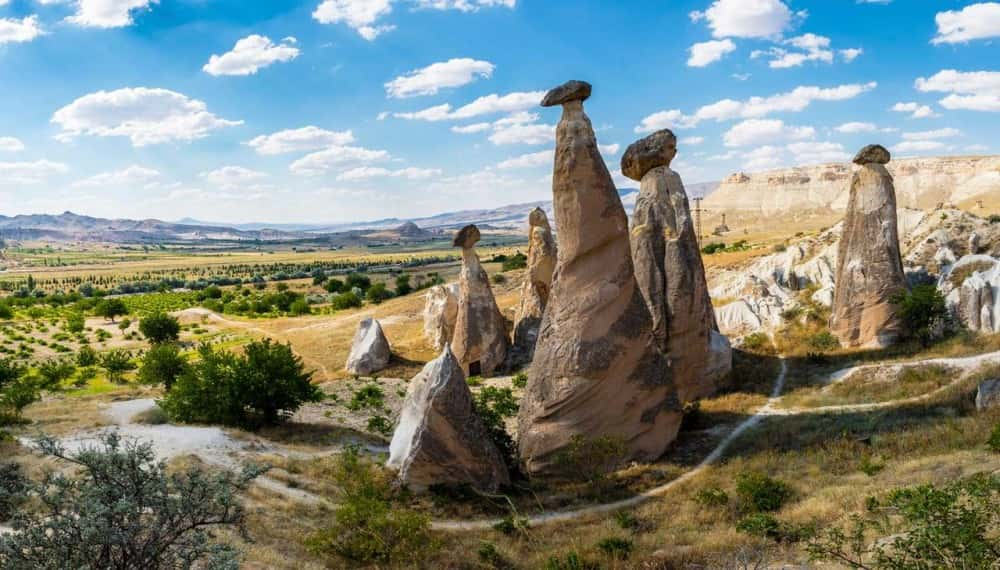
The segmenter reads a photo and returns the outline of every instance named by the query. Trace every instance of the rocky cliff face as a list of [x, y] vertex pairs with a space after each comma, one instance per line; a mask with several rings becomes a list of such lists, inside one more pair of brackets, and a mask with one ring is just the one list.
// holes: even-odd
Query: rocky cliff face
[[[725, 179], [716, 191], [706, 198], [704, 205], [708, 210], [738, 212], [766, 216], [798, 211], [843, 212], [847, 205], [852, 166], [844, 163], [800, 167], [749, 174], [737, 173]], [[988, 198], [990, 194], [1000, 192], [1000, 156], [967, 157], [905, 158], [894, 161], [886, 167], [894, 179], [898, 205], [905, 208], [930, 209], [942, 203], [958, 205], [979, 199]]]

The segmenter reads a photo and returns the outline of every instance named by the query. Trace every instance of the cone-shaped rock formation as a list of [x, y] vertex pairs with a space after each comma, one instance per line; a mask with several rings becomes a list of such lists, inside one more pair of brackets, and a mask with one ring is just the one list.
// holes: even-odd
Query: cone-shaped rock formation
[[908, 288], [900, 252], [895, 191], [892, 177], [884, 166], [891, 159], [888, 150], [878, 145], [870, 145], [859, 152], [854, 161], [859, 167], [852, 175], [849, 200], [840, 241], [834, 300], [830, 325], [831, 330], [844, 345], [854, 347], [882, 347], [894, 343], [901, 334], [901, 323], [892, 297]]
[[458, 297], [459, 287], [457, 283], [445, 285], [438, 285], [428, 290], [426, 297], [424, 312], [424, 334], [436, 351], [440, 351], [450, 344], [453, 337], [458, 311]]
[[379, 322], [372, 318], [365, 318], [360, 321], [345, 368], [349, 373], [360, 376], [369, 376], [386, 368], [391, 360], [391, 348]]
[[509, 474], [502, 457], [481, 420], [474, 410], [472, 396], [459, 363], [448, 347], [440, 356], [431, 362], [411, 381], [398, 424], [390, 445], [390, 456], [387, 467], [397, 470], [400, 480], [414, 490], [422, 491], [433, 485], [459, 485], [466, 484], [483, 491], [493, 491], [510, 483]]
[[661, 130], [631, 145], [622, 157], [622, 171], [627, 176], [642, 183], [633, 216], [632, 249], [636, 279], [651, 313], [654, 337], [662, 350], [668, 355], [679, 398], [685, 402], [711, 395], [719, 388], [718, 383], [728, 377], [731, 366], [731, 352], [727, 339], [716, 332], [717, 328], [687, 195], [680, 176], [669, 167], [676, 154], [676, 138], [670, 130]]
[[625, 460], [653, 460], [660, 456], [675, 438], [681, 421], [680, 405], [666, 359], [653, 339], [650, 315], [633, 273], [626, 213], [598, 148], [593, 128], [583, 109], [583, 101], [590, 93], [590, 85], [573, 81], [548, 93], [542, 105], [563, 104], [563, 114], [557, 130], [553, 187], [555, 216], [559, 241], [559, 254], [553, 285], [542, 322], [519, 418], [519, 450], [525, 467], [531, 474], [558, 471], [565, 451], [575, 441], [611, 438], [625, 445]]
[[474, 249], [475, 244], [481, 239], [477, 226], [471, 225], [461, 229], [454, 239], [454, 246], [462, 248], [462, 266], [459, 282], [458, 311], [451, 347], [463, 370], [470, 376], [483, 375], [488, 376], [504, 363], [509, 345], [506, 323], [498, 307], [487, 276]]
[[520, 303], [516, 314], [514, 344], [527, 360], [531, 360], [542, 318], [550, 293], [557, 255], [556, 244], [545, 212], [539, 208], [535, 208], [528, 217], [530, 226], [527, 271], [520, 295]]

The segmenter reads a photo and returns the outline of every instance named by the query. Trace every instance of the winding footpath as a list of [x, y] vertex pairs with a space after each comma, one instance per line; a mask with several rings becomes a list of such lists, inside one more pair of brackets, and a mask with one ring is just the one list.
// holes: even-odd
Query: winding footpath
[[[956, 358], [940, 358], [918, 361], [895, 363], [891, 365], [862, 365], [838, 371], [831, 375], [831, 381], [843, 381], [859, 371], [873, 367], [890, 366], [895, 370], [916, 366], [937, 365], [955, 368], [961, 371], [953, 381], [931, 392], [919, 396], [898, 400], [868, 404], [852, 404], [811, 408], [778, 408], [777, 404], [781, 401], [788, 370], [787, 362], [783, 357], [780, 361], [781, 367], [767, 403], [729, 433], [704, 460], [691, 470], [669, 482], [624, 500], [563, 511], [551, 511], [525, 517], [529, 526], [571, 521], [594, 515], [603, 515], [621, 510], [635, 507], [649, 500], [662, 496], [676, 487], [696, 477], [721, 459], [730, 445], [745, 432], [751, 429], [767, 417], [863, 411], [909, 404], [927, 400], [951, 388], [980, 366], [1000, 363], [1000, 351], [968, 357]], [[474, 520], [446, 520], [432, 521], [431, 527], [436, 530], [457, 532], [489, 530], [504, 519], [497, 518]]]

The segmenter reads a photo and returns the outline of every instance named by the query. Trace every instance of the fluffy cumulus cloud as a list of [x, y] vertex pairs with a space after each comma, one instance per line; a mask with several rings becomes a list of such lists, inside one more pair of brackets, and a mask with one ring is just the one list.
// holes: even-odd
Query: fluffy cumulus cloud
[[[743, 168], [748, 171], [758, 171], [776, 168], [785, 164], [783, 148], [769, 145], [765, 145], [743, 154], [739, 156], [743, 162]], [[732, 158], [730, 156], [725, 158]]]
[[779, 143], [809, 139], [815, 135], [815, 128], [806, 126], [788, 126], [781, 120], [751, 119], [736, 124], [724, 134], [723, 139], [726, 147], [741, 147]]
[[690, 54], [687, 65], [691, 67], [704, 67], [722, 59], [726, 54], [736, 51], [736, 44], [731, 39], [724, 39], [722, 40], [714, 40], [693, 44], [689, 50]]
[[0, 18], [0, 46], [9, 43], [20, 43], [29, 42], [44, 34], [36, 15], [31, 15], [21, 19], [13, 18]]
[[635, 133], [646, 133], [665, 128], [695, 128], [701, 121], [714, 120], [718, 122], [731, 120], [761, 118], [780, 112], [801, 112], [816, 101], [840, 101], [852, 99], [877, 87], [876, 81], [864, 84], [846, 84], [831, 88], [823, 88], [812, 86], [801, 86], [791, 91], [766, 97], [755, 97], [742, 101], [726, 99], [701, 107], [692, 115], [685, 114], [679, 110], [660, 111], [645, 117], [635, 129]]
[[74, 182], [71, 187], [78, 188], [134, 187], [146, 185], [160, 177], [160, 172], [154, 169], [137, 165], [133, 165], [121, 170], [102, 173]]
[[254, 185], [261, 180], [267, 177], [266, 173], [261, 172], [238, 166], [227, 166], [211, 171], [202, 173], [200, 176], [211, 184], [225, 190], [232, 190]]
[[262, 135], [244, 143], [255, 150], [259, 155], [277, 155], [298, 152], [307, 152], [321, 149], [332, 146], [343, 146], [353, 143], [355, 139], [352, 131], [332, 131], [309, 125], [298, 129], [283, 130], [267, 135]]
[[19, 152], [24, 150], [25, 146], [19, 139], [12, 137], [0, 137], [0, 152]]
[[1000, 112], [1000, 72], [994, 71], [962, 72], [954, 70], [943, 70], [928, 78], [917, 78], [915, 87], [922, 92], [935, 92], [950, 93], [940, 101], [941, 106], [950, 110], [965, 110], [995, 112]]
[[321, 175], [338, 168], [342, 170], [365, 165], [375, 162], [387, 160], [392, 157], [387, 151], [367, 149], [362, 147], [348, 146], [332, 146], [322, 150], [309, 154], [291, 164], [289, 168], [295, 174], [305, 176], [314, 176]]
[[826, 142], [799, 142], [787, 145], [787, 150], [792, 153], [795, 164], [814, 164], [838, 162], [847, 162], [852, 157], [840, 143]]
[[114, 28], [125, 27], [132, 24], [135, 13], [144, 10], [150, 10], [153, 4], [157, 4], [160, 0], [76, 0], [76, 13], [66, 19], [72, 23], [83, 27]]
[[533, 168], [552, 164], [554, 160], [554, 150], [545, 150], [543, 151], [526, 154], [502, 161], [496, 167], [500, 169], [510, 169]]
[[139, 87], [92, 93], [79, 98], [56, 112], [50, 121], [63, 129], [57, 138], [65, 142], [81, 135], [90, 135], [104, 137], [128, 137], [134, 146], [138, 147], [175, 141], [189, 141], [205, 137], [213, 130], [242, 124], [242, 121], [233, 121], [220, 118], [208, 111], [205, 103], [176, 92], [164, 89]]
[[492, 128], [492, 124], [488, 122], [481, 122], [467, 125], [453, 126], [450, 130], [455, 133], [462, 134], [473, 134], [488, 131]]
[[916, 119], [931, 118], [938, 116], [931, 107], [914, 102], [898, 102], [890, 109], [894, 112], [903, 113], [909, 113], [911, 117]]
[[803, 35], [787, 39], [781, 43], [786, 47], [774, 47], [768, 50], [755, 50], [751, 55], [752, 59], [766, 56], [770, 57], [769, 66], [774, 69], [782, 69], [800, 66], [807, 62], [816, 61], [826, 63], [834, 63], [834, 51], [830, 48], [831, 40], [827, 37], [808, 33]]
[[376, 178], [403, 178], [411, 180], [422, 180], [442, 175], [442, 171], [438, 169], [407, 167], [407, 168], [394, 170], [378, 167], [363, 166], [347, 170], [339, 174], [336, 179], [339, 181], [354, 181], [371, 179]]
[[858, 57], [864, 54], [864, 50], [860, 48], [839, 49], [839, 53], [844, 61], [849, 63], [854, 61]]
[[495, 68], [491, 62], [466, 58], [455, 58], [444, 62], [438, 62], [417, 70], [412, 71], [385, 84], [386, 92], [390, 98], [404, 98], [425, 95], [435, 95], [442, 89], [460, 87], [473, 82], [479, 78], [490, 78]]
[[258, 70], [274, 63], [291, 61], [300, 55], [300, 50], [295, 46], [296, 38], [289, 37], [276, 44], [266, 36], [256, 35], [251, 35], [237, 41], [233, 49], [223, 55], [212, 55], [208, 63], [203, 66], [204, 71], [214, 76], [226, 75], [243, 76], [255, 74]]
[[931, 42], [935, 44], [951, 44], [968, 42], [974, 40], [1000, 37], [1000, 3], [994, 2], [984, 2], [969, 5], [958, 11], [952, 10], [938, 13], [935, 18], [938, 32]]
[[786, 4], [780, 0], [716, 0], [703, 12], [697, 11], [690, 14], [692, 21], [705, 21], [716, 38], [734, 37], [739, 38], [766, 38], [778, 36], [792, 26], [793, 14]]
[[37, 184], [43, 182], [52, 176], [68, 172], [69, 168], [64, 164], [43, 159], [29, 162], [0, 162], [0, 184]]
[[555, 140], [556, 126], [549, 124], [515, 123], [515, 124], [494, 124], [494, 131], [489, 138], [490, 142], [496, 145], [520, 144], [535, 145], [548, 143]]
[[[313, 13], [313, 18], [322, 24], [335, 24], [342, 23], [357, 31], [364, 39], [372, 41], [382, 34], [395, 29], [394, 25], [380, 23], [380, 20], [391, 13], [393, 4], [402, 2], [399, 0], [322, 0]], [[419, 9], [454, 10], [465, 12], [474, 12], [481, 8], [496, 7], [516, 8], [516, 0], [410, 0], [410, 4]]]
[[414, 112], [393, 113], [395, 117], [410, 120], [436, 121], [455, 120], [462, 120], [489, 115], [518, 112], [537, 107], [545, 94], [544, 90], [532, 92], [514, 92], [503, 95], [493, 94], [481, 97], [457, 109], [453, 109], [451, 105], [447, 103]]
[[866, 122], [849, 122], [837, 126], [834, 130], [841, 133], [847, 134], [870, 133], [875, 132], [879, 129], [875, 124]]

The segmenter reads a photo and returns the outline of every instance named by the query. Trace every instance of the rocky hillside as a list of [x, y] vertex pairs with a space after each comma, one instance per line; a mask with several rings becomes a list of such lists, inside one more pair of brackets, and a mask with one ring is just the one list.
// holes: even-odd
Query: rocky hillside
[[[750, 174], [739, 172], [723, 180], [718, 189], [705, 200], [705, 207], [711, 210], [732, 212], [737, 214], [766, 216], [800, 212], [839, 213], [845, 209], [849, 191], [850, 163], [798, 167]], [[970, 208], [980, 199], [995, 207], [1000, 195], [1000, 156], [970, 157], [906, 158], [892, 161], [887, 167], [894, 177], [899, 207], [919, 209], [933, 209], [940, 204]]]

